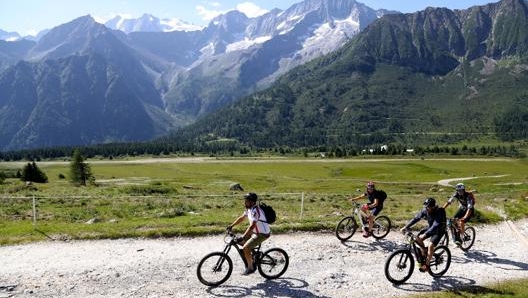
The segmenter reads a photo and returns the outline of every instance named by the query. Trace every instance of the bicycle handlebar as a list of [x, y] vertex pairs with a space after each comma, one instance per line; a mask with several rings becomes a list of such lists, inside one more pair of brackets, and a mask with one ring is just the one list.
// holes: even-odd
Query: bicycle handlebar
[[236, 240], [237, 236], [236, 235], [232, 230], [231, 228], [227, 228], [225, 233], [224, 240], [225, 243], [228, 244], [235, 240]]
[[354, 205], [354, 206], [359, 208], [361, 205], [361, 204], [356, 201], [351, 201], [351, 204]]

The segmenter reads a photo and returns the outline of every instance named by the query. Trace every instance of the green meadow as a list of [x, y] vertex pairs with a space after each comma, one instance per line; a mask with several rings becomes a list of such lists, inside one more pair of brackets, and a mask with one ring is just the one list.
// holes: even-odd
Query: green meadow
[[435, 292], [431, 293], [431, 292], [407, 296], [409, 298], [421, 298], [425, 297], [430, 298], [472, 298], [476, 297], [481, 298], [508, 298], [527, 297], [528, 293], [526, 286], [527, 279], [520, 279], [516, 280], [511, 280], [483, 286], [477, 285], [471, 286], [450, 291]]
[[[396, 226], [400, 226], [416, 213], [426, 197], [432, 196], [442, 203], [452, 194], [456, 183], [463, 181], [468, 188], [477, 192], [477, 214], [473, 220], [474, 224], [493, 223], [506, 218], [514, 220], [524, 217], [528, 212], [528, 162], [524, 159], [493, 158], [479, 159], [437, 159], [429, 158], [386, 159], [358, 158], [354, 159], [280, 158], [222, 158], [199, 158], [98, 160], [87, 160], [96, 179], [95, 185], [84, 187], [73, 186], [68, 181], [69, 161], [37, 162], [38, 167], [48, 176], [50, 182], [43, 184], [27, 184], [15, 178], [6, 179], [0, 186], [0, 244], [21, 243], [49, 239], [98, 239], [105, 238], [193, 236], [222, 232], [229, 223], [243, 211], [242, 195], [246, 192], [256, 192], [262, 200], [274, 207], [279, 217], [273, 227], [274, 233], [302, 230], [316, 230], [332, 232], [340, 218], [352, 211], [347, 198], [364, 192], [366, 184], [370, 179], [389, 194], [383, 213], [389, 216]], [[0, 162], [0, 171], [11, 174], [22, 168], [24, 163]], [[232, 191], [229, 186], [238, 182], [245, 191]], [[453, 179], [448, 186], [441, 185], [440, 180]], [[456, 206], [448, 208], [448, 215], [454, 214]]]

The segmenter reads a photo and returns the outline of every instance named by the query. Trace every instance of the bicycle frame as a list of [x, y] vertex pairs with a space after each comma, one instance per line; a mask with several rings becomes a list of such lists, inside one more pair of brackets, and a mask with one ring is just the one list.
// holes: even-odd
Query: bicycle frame
[[[415, 235], [411, 232], [407, 232], [406, 236], [407, 236], [405, 247], [410, 251], [412, 252], [415, 257], [415, 260], [420, 263], [424, 263], [426, 256], [427, 258], [427, 247], [423, 246], [422, 246], [417, 242], [416, 241], [417, 236]], [[426, 255], [422, 255], [422, 250], [420, 249], [424, 249], [426, 251]]]
[[451, 238], [454, 242], [455, 239], [455, 236], [460, 234], [460, 232], [459, 219], [455, 218], [450, 218], [448, 219], [447, 220], [447, 227], [450, 233], [451, 237]]
[[[353, 209], [352, 214], [346, 216], [340, 220], [336, 227], [336, 235], [339, 240], [343, 241], [347, 241], [355, 232], [357, 228], [361, 226], [365, 231], [365, 228], [369, 227], [369, 223], [368, 219], [369, 215], [360, 208], [360, 204], [354, 201], [352, 201]], [[373, 237], [377, 239], [382, 239], [390, 232], [391, 224], [390, 220], [387, 216], [381, 215], [375, 217], [373, 224], [373, 228], [370, 232]]]
[[[236, 236], [232, 231], [228, 230], [224, 238], [225, 245], [223, 250], [209, 253], [200, 260], [197, 267], [197, 276], [200, 282], [208, 286], [217, 286], [225, 282], [231, 276], [233, 268], [233, 262], [229, 254], [233, 246], [246, 266], [247, 264], [243, 249], [236, 241]], [[286, 272], [289, 262], [289, 258], [287, 254], [283, 249], [275, 247], [269, 249], [264, 252], [261, 251], [261, 244], [251, 250], [254, 267], [262, 276], [268, 279], [273, 279], [278, 278]]]
[[[229, 231], [228, 231], [224, 240], [226, 244], [223, 251], [227, 256], [233, 246], [244, 263], [247, 268], [247, 261], [244, 254], [243, 249], [236, 241], [236, 236], [233, 232]], [[259, 257], [255, 258], [255, 256], [257, 256], [260, 251], [261, 245], [259, 244], [258, 246], [252, 249], [252, 255], [254, 258], [255, 266], [259, 260]], [[219, 262], [223, 262], [222, 258]]]
[[[403, 248], [398, 249], [389, 255], [385, 263], [385, 277], [391, 282], [395, 284], [401, 284], [410, 278], [414, 270], [414, 260], [418, 261], [418, 263], [424, 263], [426, 260], [428, 251], [424, 244], [423, 246], [416, 241], [416, 236], [408, 230], [406, 234], [406, 243]], [[434, 277], [438, 277], [444, 275], [449, 268], [451, 261], [451, 254], [449, 250], [446, 246], [438, 245], [434, 250], [427, 268], [427, 272]], [[422, 254], [422, 249], [425, 249], [426, 255]]]
[[353, 203], [354, 205], [354, 210], [352, 215], [359, 219], [359, 221], [362, 225], [363, 228], [368, 227], [368, 217], [369, 215], [360, 208], [361, 206], [360, 204], [354, 201]]
[[476, 234], [475, 228], [470, 225], [466, 225], [463, 236], [461, 238], [460, 235], [460, 228], [459, 223], [460, 219], [454, 218], [450, 218], [447, 220], [446, 235], [441, 239], [441, 244], [449, 245], [449, 238], [450, 236], [452, 241], [455, 241], [457, 237], [460, 237], [461, 242], [461, 243], [457, 245], [461, 250], [466, 251], [470, 249], [473, 245], [475, 240]]

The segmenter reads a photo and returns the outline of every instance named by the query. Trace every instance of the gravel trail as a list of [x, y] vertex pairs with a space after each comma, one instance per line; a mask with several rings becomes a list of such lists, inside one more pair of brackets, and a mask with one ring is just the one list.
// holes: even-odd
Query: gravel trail
[[257, 273], [247, 276], [242, 276], [243, 265], [234, 251], [230, 253], [235, 265], [232, 277], [220, 287], [210, 288], [201, 284], [196, 277], [196, 267], [200, 259], [209, 252], [223, 250], [223, 235], [192, 238], [178, 238], [151, 240], [131, 239], [62, 242], [55, 241], [0, 247], [0, 297], [304, 297], [362, 297], [376, 293], [376, 297], [396, 297], [415, 293], [442, 290], [471, 285], [486, 287], [487, 283], [516, 278], [528, 278], [528, 218], [514, 223], [507, 221], [491, 226], [477, 226], [477, 239], [472, 249], [466, 253], [451, 245], [452, 266], [445, 276], [437, 279], [416, 270], [406, 284], [394, 286], [386, 280], [383, 270], [386, 257], [402, 244], [403, 236], [393, 231], [384, 240], [364, 239], [357, 233], [347, 242], [341, 243], [332, 232], [322, 233], [297, 233], [274, 235], [264, 245], [264, 249], [277, 246], [286, 250], [290, 257], [290, 265], [284, 276], [276, 280], [266, 280]]

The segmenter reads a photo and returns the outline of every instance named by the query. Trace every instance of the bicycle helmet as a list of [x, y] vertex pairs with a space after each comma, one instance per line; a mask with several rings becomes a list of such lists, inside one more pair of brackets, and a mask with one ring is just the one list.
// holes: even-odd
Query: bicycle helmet
[[246, 199], [253, 202], [256, 202], [258, 198], [257, 194], [250, 192], [252, 193], [246, 193], [248, 194], [244, 195], [244, 199]]
[[423, 204], [426, 207], [432, 207], [436, 206], [436, 202], [434, 198], [430, 197], [426, 199]]
[[375, 189], [375, 185], [374, 182], [371, 181], [367, 183], [367, 189]]
[[456, 184], [456, 189], [457, 191], [461, 190], [465, 190], [465, 185], [463, 183], [460, 183]]

